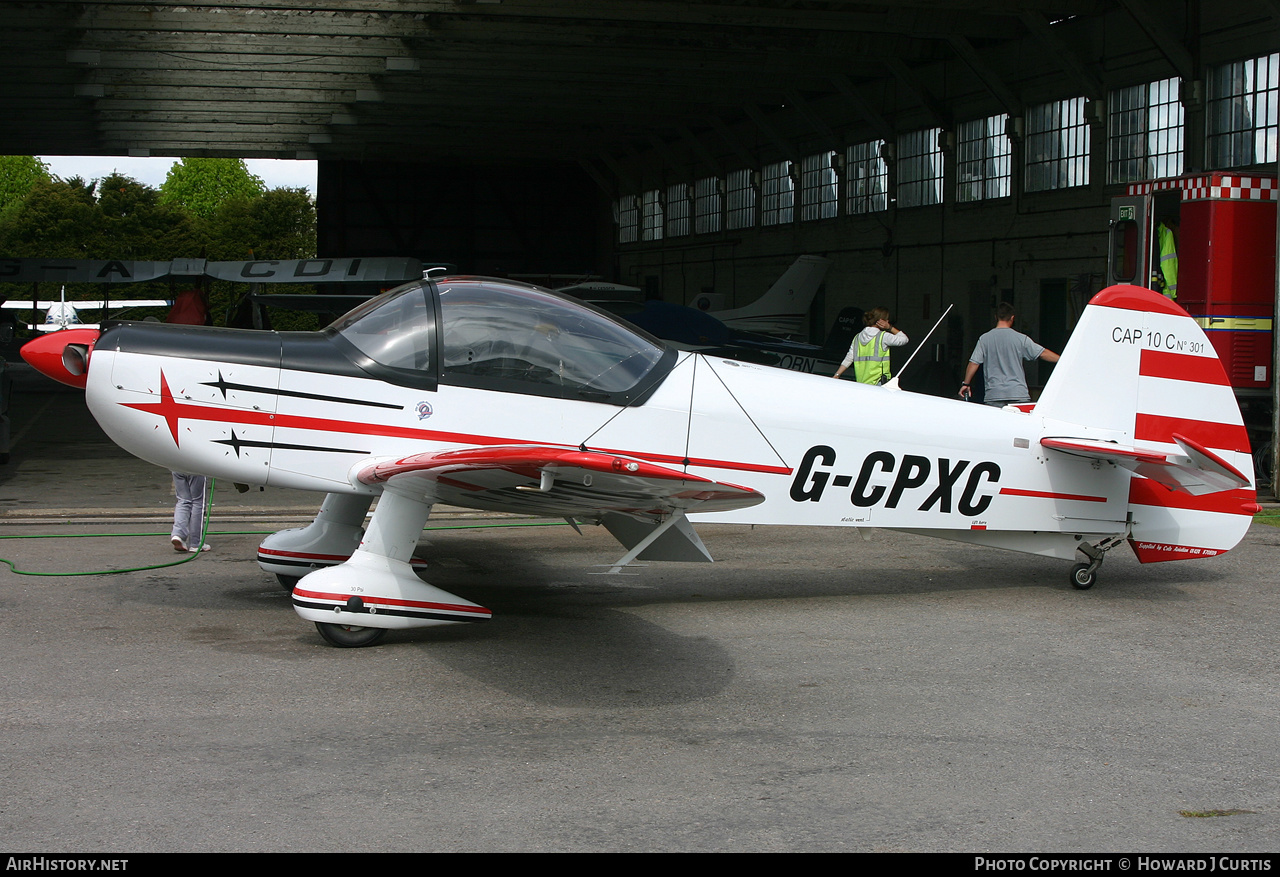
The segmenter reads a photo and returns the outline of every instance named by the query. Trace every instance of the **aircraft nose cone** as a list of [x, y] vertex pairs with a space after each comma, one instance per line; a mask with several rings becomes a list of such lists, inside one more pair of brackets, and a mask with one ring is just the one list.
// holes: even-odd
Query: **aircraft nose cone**
[[80, 328], [51, 333], [38, 337], [24, 345], [20, 352], [24, 360], [38, 371], [54, 380], [83, 390], [86, 386], [88, 367], [91, 351], [99, 336], [98, 329]]

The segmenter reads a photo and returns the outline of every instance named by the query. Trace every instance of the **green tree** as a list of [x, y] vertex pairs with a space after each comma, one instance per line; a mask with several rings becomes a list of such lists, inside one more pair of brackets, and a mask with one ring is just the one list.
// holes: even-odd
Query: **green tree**
[[204, 243], [193, 217], [179, 207], [163, 203], [157, 191], [125, 175], [114, 173], [100, 181], [98, 188], [98, 205], [100, 216], [100, 232], [90, 258], [157, 260], [200, 256]]
[[[232, 198], [223, 203], [205, 225], [208, 245], [207, 259], [228, 261], [258, 259], [273, 260], [314, 258], [316, 246], [316, 208], [306, 189], [275, 188], [256, 198]], [[314, 314], [273, 309], [271, 316], [274, 328], [286, 330], [310, 330], [320, 327]], [[243, 294], [243, 287], [227, 288], [226, 284], [214, 282], [211, 301], [215, 314], [221, 315]], [[271, 286], [268, 292], [302, 294], [314, 292], [314, 287], [308, 284]]]
[[160, 189], [160, 200], [163, 204], [182, 207], [201, 219], [210, 219], [222, 204], [236, 198], [252, 199], [265, 193], [265, 185], [260, 178], [250, 173], [243, 160], [214, 158], [183, 158], [173, 165]]
[[315, 255], [316, 239], [316, 217], [314, 204], [305, 189], [276, 188], [254, 198], [234, 198], [223, 202], [207, 222], [208, 258], [226, 260], [253, 259], [288, 259], [309, 258]]
[[38, 158], [31, 156], [0, 156], [0, 214], [17, 206], [38, 182], [49, 182], [51, 178], [47, 165]]
[[95, 195], [96, 184], [73, 178], [69, 180], [46, 180], [35, 183], [24, 198], [0, 215], [0, 255], [12, 258], [95, 258], [100, 245], [101, 215]]
[[[316, 209], [307, 190], [278, 188], [264, 193], [255, 177], [241, 192], [218, 199], [205, 217], [161, 192], [117, 172], [97, 181], [45, 179], [37, 182], [7, 211], [0, 211], [0, 258], [33, 258], [164, 260], [187, 257], [217, 260], [312, 258], [316, 253]], [[211, 283], [212, 311], [219, 322], [245, 291], [244, 284]], [[302, 329], [317, 327], [314, 315], [281, 311], [279, 328]], [[0, 298], [29, 299], [34, 293], [29, 285], [0, 284]], [[168, 285], [130, 287], [129, 297], [167, 298]], [[66, 289], [70, 299], [98, 298], [102, 291], [95, 284], [77, 284]], [[273, 288], [274, 292], [311, 292], [311, 284]], [[44, 290], [39, 297], [57, 296], [55, 290]], [[172, 172], [166, 185], [176, 179]]]

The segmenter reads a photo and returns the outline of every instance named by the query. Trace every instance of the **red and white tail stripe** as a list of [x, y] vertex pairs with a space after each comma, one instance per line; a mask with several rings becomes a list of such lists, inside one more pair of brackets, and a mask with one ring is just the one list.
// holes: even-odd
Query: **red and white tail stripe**
[[1044, 443], [1066, 451], [1073, 437], [1080, 442], [1069, 450], [1121, 463], [1135, 472], [1128, 488], [1134, 551], [1143, 562], [1215, 556], [1236, 545], [1257, 509], [1250, 445], [1238, 405], [1227, 376], [1203, 330], [1180, 306], [1163, 296], [1138, 286], [1113, 286], [1097, 294], [1086, 309], [1035, 412], [1046, 420], [1046, 435], [1063, 436]]

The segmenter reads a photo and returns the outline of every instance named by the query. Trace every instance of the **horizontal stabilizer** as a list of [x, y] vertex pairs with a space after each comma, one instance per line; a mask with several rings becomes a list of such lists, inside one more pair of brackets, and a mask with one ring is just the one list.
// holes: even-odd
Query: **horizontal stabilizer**
[[1073, 455], [1112, 462], [1175, 491], [1197, 496], [1248, 487], [1251, 483], [1249, 478], [1218, 456], [1185, 436], [1175, 433], [1171, 436], [1182, 452], [1181, 455], [1090, 439], [1048, 437], [1041, 439], [1041, 446]]

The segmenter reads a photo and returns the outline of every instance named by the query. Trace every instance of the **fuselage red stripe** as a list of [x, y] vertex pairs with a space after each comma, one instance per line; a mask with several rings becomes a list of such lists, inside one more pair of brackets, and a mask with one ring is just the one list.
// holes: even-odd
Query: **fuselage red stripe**
[[1219, 360], [1213, 357], [1204, 357], [1146, 349], [1142, 349], [1138, 373], [1143, 376], [1217, 385], [1229, 386], [1230, 382]]
[[1138, 413], [1135, 422], [1135, 440], [1174, 444], [1173, 433], [1180, 433], [1209, 448], [1244, 453], [1251, 453], [1246, 430], [1242, 424], [1229, 424]]
[[1130, 481], [1129, 500], [1131, 504], [1241, 515], [1253, 515], [1259, 510], [1255, 492], [1247, 487], [1198, 496], [1168, 489], [1153, 481], [1143, 478], [1135, 478]]
[[1107, 497], [1062, 493], [1011, 488], [1001, 488], [1000, 494], [1036, 498], [1041, 498], [1071, 500], [1090, 502], [1107, 502]]
[[[332, 433], [415, 439], [440, 443], [472, 445], [524, 445], [532, 442], [513, 438], [460, 433], [296, 415], [282, 414], [227, 407], [196, 405], [172, 399], [166, 402], [122, 403], [126, 407], [180, 419], [294, 429]], [[689, 463], [696, 466], [748, 472], [790, 475], [791, 467], [700, 458], [691, 459]], [[672, 455], [651, 454], [631, 451], [598, 449], [607, 452], [658, 463], [684, 463], [684, 458]], [[576, 450], [578, 446], [562, 445], [567, 450]]]

